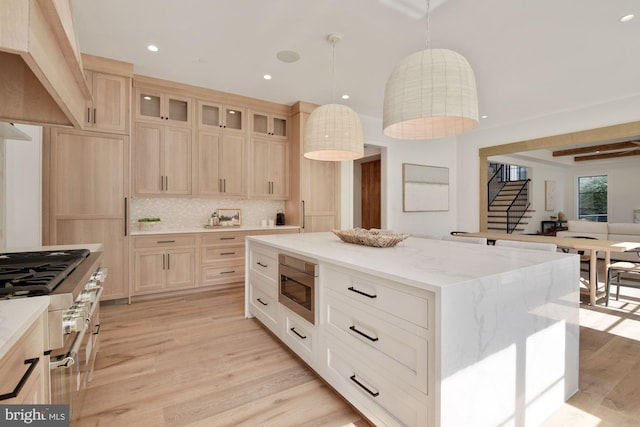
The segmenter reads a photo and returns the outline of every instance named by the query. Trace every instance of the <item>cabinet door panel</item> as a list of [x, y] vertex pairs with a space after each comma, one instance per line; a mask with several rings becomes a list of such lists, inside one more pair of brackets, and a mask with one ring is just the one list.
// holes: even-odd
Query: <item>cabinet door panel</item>
[[219, 154], [220, 168], [220, 178], [223, 179], [223, 187], [224, 195], [229, 196], [241, 196], [245, 194], [245, 166], [245, 140], [243, 136], [237, 135], [229, 135], [227, 134], [223, 136]]
[[136, 132], [134, 146], [134, 163], [133, 172], [135, 181], [134, 186], [136, 194], [157, 194], [162, 192], [162, 179], [163, 171], [161, 155], [163, 140], [163, 127], [159, 125], [151, 125], [138, 123], [136, 126]]
[[135, 273], [134, 282], [134, 287], [137, 292], [160, 290], [165, 287], [166, 265], [166, 254], [161, 251], [157, 252], [136, 252], [134, 256], [134, 269]]
[[86, 219], [64, 220], [60, 219], [56, 221], [56, 244], [63, 245], [67, 244], [102, 243], [103, 259], [102, 266], [108, 268], [108, 274], [104, 286], [103, 300], [122, 298], [128, 296], [127, 267], [126, 237], [124, 235], [124, 219]]
[[125, 182], [125, 162], [127, 145], [126, 138], [117, 136], [111, 137], [94, 136], [77, 134], [61, 131], [54, 134], [54, 151], [53, 179], [56, 184], [55, 199], [55, 215], [83, 215], [122, 216], [124, 212]]
[[176, 249], [167, 252], [167, 288], [180, 288], [195, 287], [195, 249], [184, 249], [180, 250]]
[[252, 191], [252, 195], [261, 196], [269, 196], [269, 142], [257, 139], [254, 139], [252, 143]]
[[127, 110], [129, 86], [129, 79], [125, 77], [111, 75], [99, 73], [93, 73], [92, 79], [93, 87], [93, 106], [95, 110], [94, 123], [95, 127], [107, 131], [119, 131], [124, 132], [127, 128]]
[[163, 155], [165, 168], [166, 184], [166, 193], [171, 194], [179, 194], [186, 195], [191, 194], [191, 163], [192, 159], [191, 150], [191, 129], [186, 129], [170, 127], [166, 129], [166, 136]]
[[288, 197], [289, 193], [288, 165], [289, 161], [289, 152], [288, 143], [272, 142], [270, 148], [270, 155], [269, 159], [270, 171], [270, 179], [272, 182], [272, 196], [280, 196], [284, 198]]
[[208, 133], [200, 132], [198, 142], [198, 161], [199, 193], [203, 195], [218, 195], [221, 190], [219, 164], [219, 156], [221, 135], [217, 133]]

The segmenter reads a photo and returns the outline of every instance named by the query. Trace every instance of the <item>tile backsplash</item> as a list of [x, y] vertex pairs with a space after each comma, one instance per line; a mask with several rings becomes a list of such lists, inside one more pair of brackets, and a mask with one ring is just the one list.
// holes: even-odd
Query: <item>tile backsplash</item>
[[132, 198], [130, 205], [130, 223], [131, 229], [137, 229], [137, 218], [148, 217], [160, 217], [162, 228], [171, 229], [201, 227], [206, 224], [211, 214], [219, 208], [241, 209], [242, 225], [253, 226], [260, 226], [262, 218], [275, 220], [277, 210], [284, 209], [284, 201], [260, 200], [210, 199], [180, 198]]

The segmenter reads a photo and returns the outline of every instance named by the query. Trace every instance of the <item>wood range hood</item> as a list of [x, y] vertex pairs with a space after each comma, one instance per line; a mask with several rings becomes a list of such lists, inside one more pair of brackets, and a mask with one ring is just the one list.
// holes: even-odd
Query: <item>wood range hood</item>
[[66, 126], [82, 129], [85, 121], [85, 108], [91, 96], [84, 74], [71, 13], [69, 0], [2, 0], [2, 12], [0, 16], [0, 121], [45, 125]]

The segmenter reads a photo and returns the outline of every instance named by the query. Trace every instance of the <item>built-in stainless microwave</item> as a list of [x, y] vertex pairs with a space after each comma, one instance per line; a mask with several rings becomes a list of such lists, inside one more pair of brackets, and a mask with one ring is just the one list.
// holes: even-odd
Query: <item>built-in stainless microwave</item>
[[315, 323], [315, 287], [318, 275], [318, 265], [313, 263], [298, 259], [286, 254], [279, 254], [279, 302], [314, 325]]

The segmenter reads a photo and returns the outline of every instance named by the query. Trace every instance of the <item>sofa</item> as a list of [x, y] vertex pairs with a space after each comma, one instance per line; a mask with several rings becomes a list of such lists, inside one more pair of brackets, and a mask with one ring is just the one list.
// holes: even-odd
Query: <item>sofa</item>
[[[640, 242], [640, 223], [614, 223], [596, 222], [584, 220], [569, 220], [567, 223], [568, 229], [565, 231], [560, 231], [555, 234], [559, 237], [572, 237], [579, 236], [590, 237], [602, 240], [634, 242]], [[621, 260], [635, 262], [640, 262], [640, 259], [635, 251], [631, 252], [619, 253], [611, 252], [611, 260]]]

